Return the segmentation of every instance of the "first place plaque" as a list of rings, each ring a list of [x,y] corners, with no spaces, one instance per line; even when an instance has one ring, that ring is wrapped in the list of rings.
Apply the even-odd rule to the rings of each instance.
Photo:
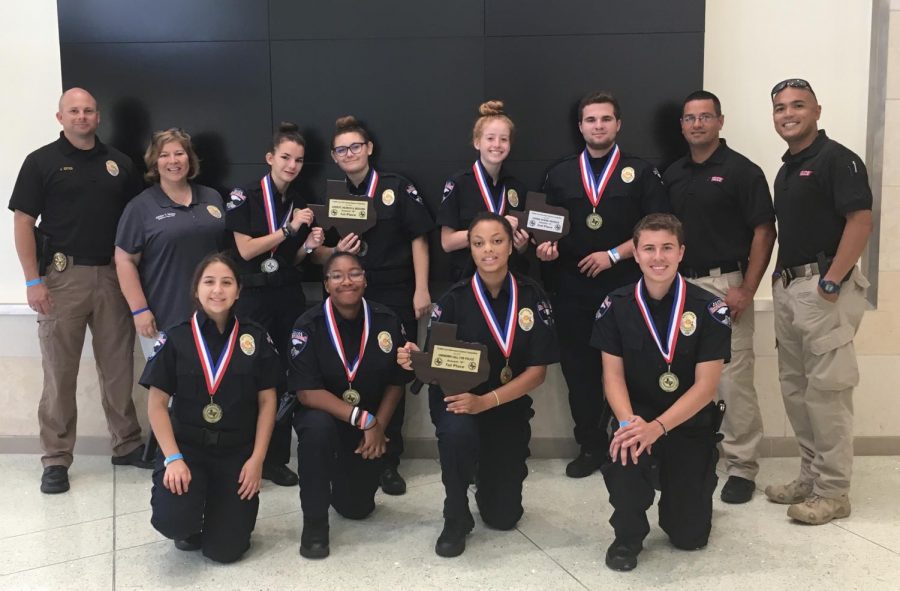
[[[309,207],[313,210],[317,224],[325,230],[335,228],[341,237],[354,233],[360,236],[375,225],[377,219],[373,200],[364,195],[358,196],[350,194],[344,181],[327,180],[326,201],[324,205],[310,203]]]
[[[472,343],[456,340],[457,325],[437,322],[432,323],[429,343],[430,350],[411,353],[412,366],[417,378],[423,382],[440,386],[445,395],[450,395],[468,392],[488,379],[490,370],[486,345],[482,343]]]
[[[519,221],[519,228],[524,230],[532,236],[537,244],[558,241],[569,233],[570,225],[568,212],[565,208],[548,205],[545,194],[529,191],[526,197],[526,211],[512,211],[508,213]]]

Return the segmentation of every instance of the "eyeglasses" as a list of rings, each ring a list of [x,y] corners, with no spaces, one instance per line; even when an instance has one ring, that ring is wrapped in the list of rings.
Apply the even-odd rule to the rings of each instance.
[[[815,93],[809,83],[803,79],[795,78],[793,79],[787,79],[775,85],[772,89],[771,94],[771,98],[774,98],[776,94],[788,87],[795,88],[806,89],[815,96]]]
[[[333,153],[340,157],[346,156],[348,152],[354,155],[359,154],[362,150],[365,144],[361,142],[356,142],[346,146],[337,146],[332,149]]]
[[[719,117],[715,115],[708,113],[702,113],[698,116],[696,116],[691,114],[682,116],[680,120],[683,124],[690,125],[694,124],[694,122],[699,120],[704,125],[709,122]]]
[[[362,280],[365,276],[365,271],[361,269],[356,269],[345,273],[337,271],[328,273],[325,276],[328,280],[340,283],[344,281],[347,278],[354,282]]]

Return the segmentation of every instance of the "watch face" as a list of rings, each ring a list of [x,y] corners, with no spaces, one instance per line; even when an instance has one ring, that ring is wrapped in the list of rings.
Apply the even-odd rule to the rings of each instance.
[[[824,281],[820,281],[820,286],[824,292],[830,295],[839,292],[839,286],[836,282],[828,281],[822,280]]]

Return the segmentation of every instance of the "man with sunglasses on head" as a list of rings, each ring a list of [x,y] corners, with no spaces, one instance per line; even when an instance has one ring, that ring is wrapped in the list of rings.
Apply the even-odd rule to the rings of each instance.
[[[789,484],[768,486],[765,491],[771,501],[790,505],[787,515],[800,522],[817,525],[850,515],[849,489],[853,455],[852,394],[859,377],[853,342],[866,305],[865,292],[869,284],[855,264],[865,248],[872,226],[872,196],[864,163],[855,153],[831,139],[817,125],[822,109],[810,84],[803,79],[789,79],[776,84],[771,93],[775,130],[789,146],[775,181],[775,208],[780,230],[777,264],[773,280],[773,293],[780,382],[785,408],[799,443],[801,459],[799,476]]]
[[[683,224],[686,248],[680,271],[685,279],[724,299],[732,316],[731,361],[723,371],[716,395],[728,405],[722,428],[724,439],[722,443],[729,478],[721,490],[721,499],[727,503],[745,503],[751,500],[758,471],[758,447],[764,433],[757,395],[754,385],[754,354],[753,350],[754,312],[753,298],[770,260],[776,235],[774,210],[768,185],[761,169],[747,158],[731,149],[719,135],[725,121],[719,99],[711,92],[699,90],[688,95],[683,102],[681,129],[691,151],[666,169],[664,180],[669,192],[673,210]]]

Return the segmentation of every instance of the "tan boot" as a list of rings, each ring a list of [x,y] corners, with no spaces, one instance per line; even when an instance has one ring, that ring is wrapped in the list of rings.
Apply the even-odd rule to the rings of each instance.
[[[766,487],[765,493],[770,500],[776,503],[794,505],[792,504],[801,503],[807,498],[812,495],[812,483],[800,481],[801,480],[797,479],[787,484],[781,485],[770,485]]]
[[[790,518],[812,525],[819,525],[827,523],[834,519],[848,517],[852,511],[848,495],[842,495],[838,497],[828,498],[814,494],[803,502],[794,504],[789,507],[787,514]]]

